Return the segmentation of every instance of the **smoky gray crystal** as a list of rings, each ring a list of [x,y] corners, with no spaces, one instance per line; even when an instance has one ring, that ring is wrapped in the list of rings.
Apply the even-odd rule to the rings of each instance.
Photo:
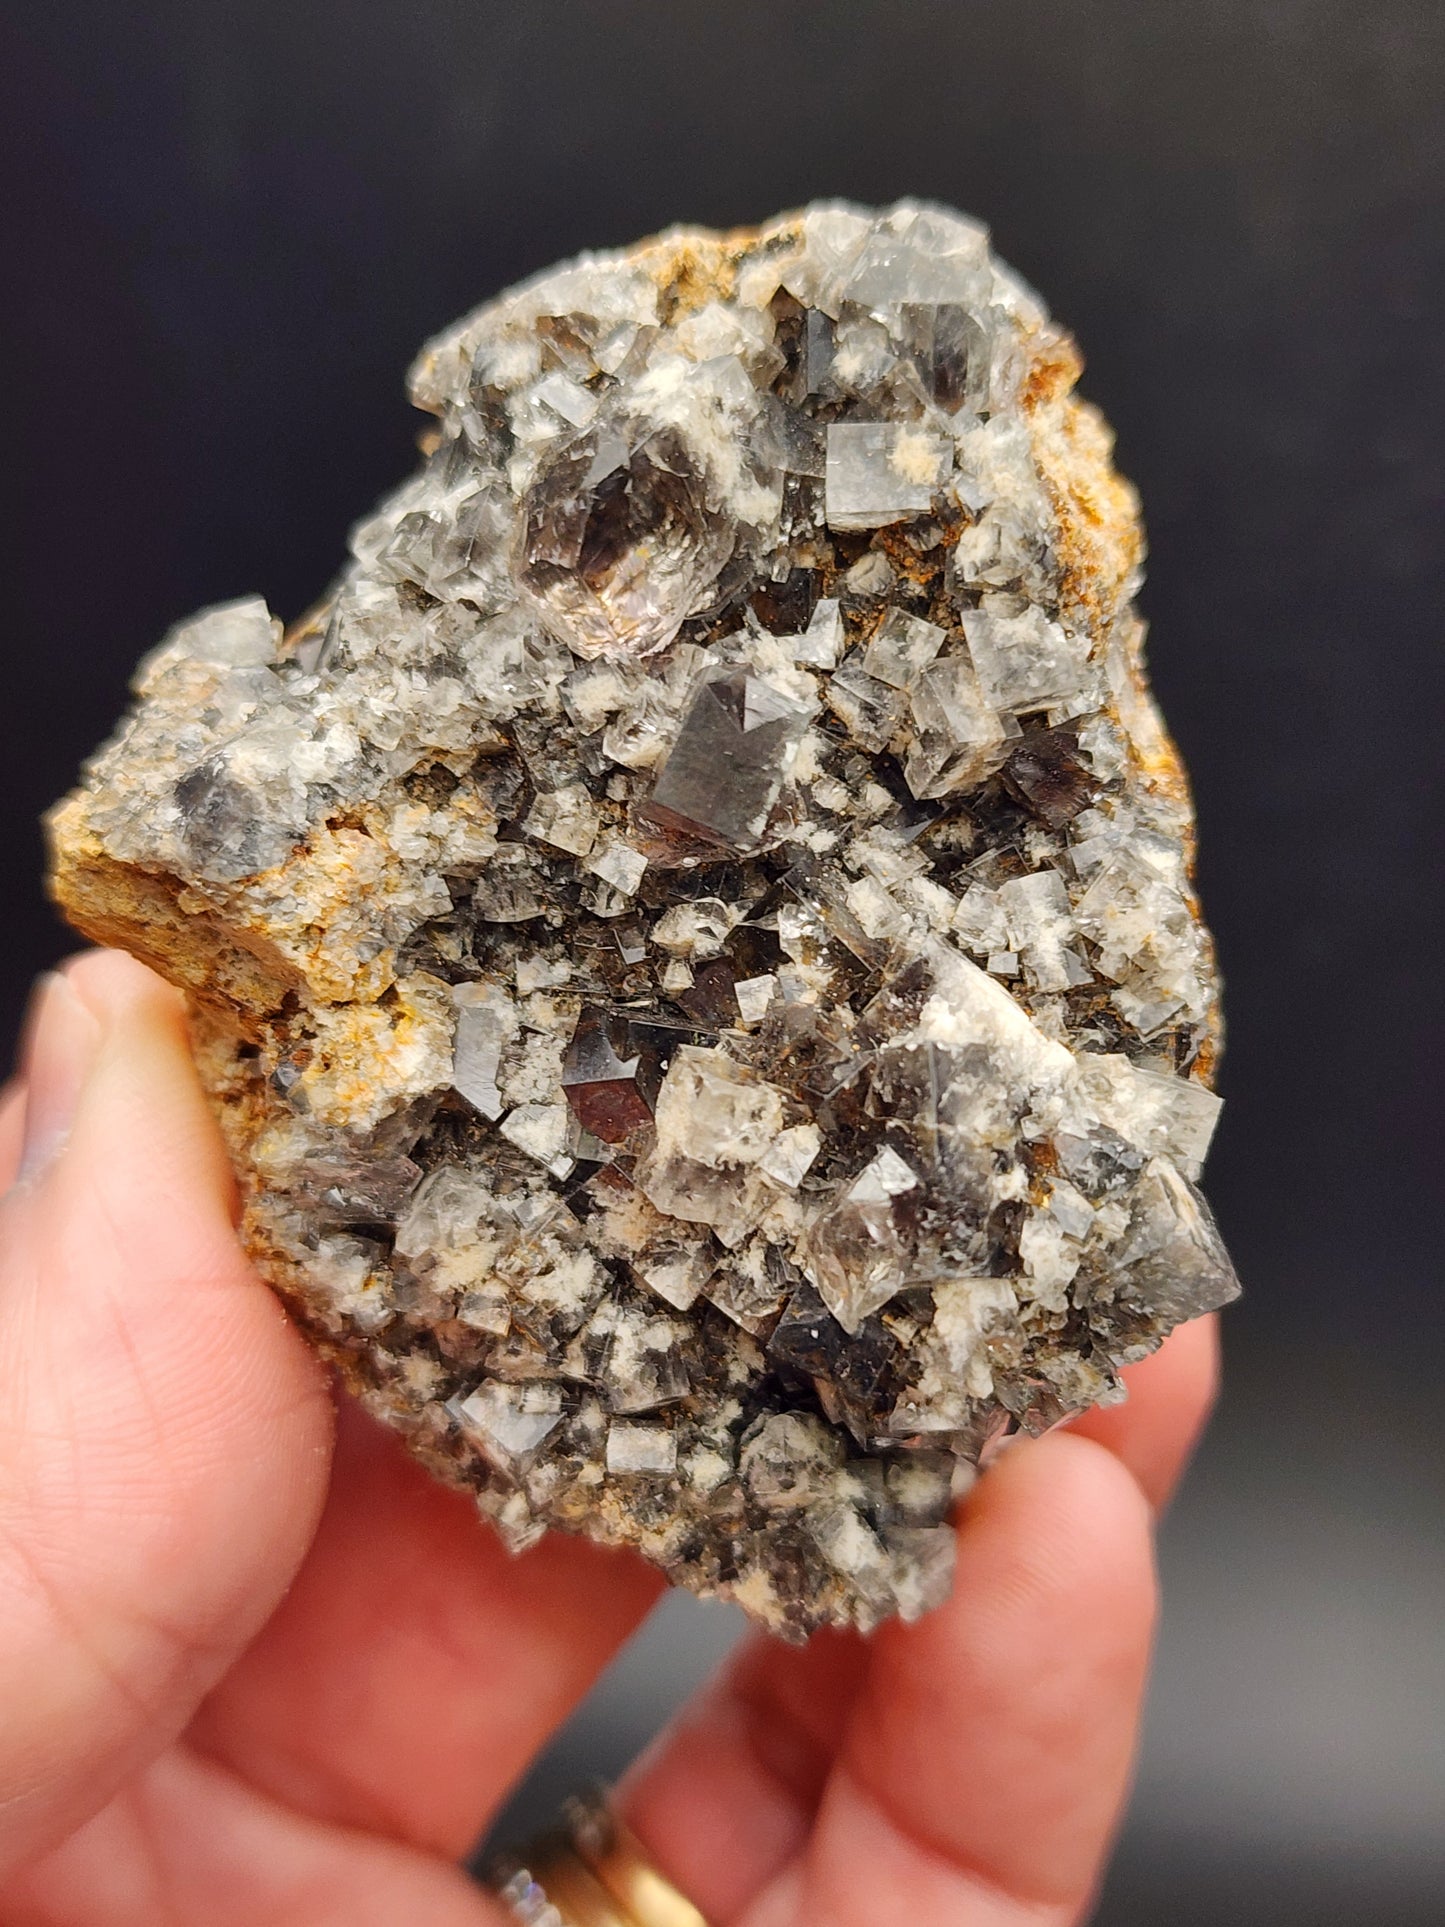
[[[705,675],[688,706],[675,741],[651,794],[649,813],[654,819],[735,851],[751,850],[766,840],[770,818],[812,710],[762,678],[743,669]]]

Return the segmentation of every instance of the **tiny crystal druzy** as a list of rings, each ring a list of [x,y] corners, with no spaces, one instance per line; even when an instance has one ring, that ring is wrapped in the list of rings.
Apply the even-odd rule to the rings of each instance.
[[[258,1264],[362,1401],[523,1548],[550,1526],[637,1548],[681,1585],[729,1597],[784,1634],[923,1612],[950,1583],[950,1502],[1002,1441],[1120,1396],[1119,1368],[1238,1288],[1196,1181],[1216,1117],[1217,977],[1191,885],[1192,821],[1184,776],[1142,678],[1137,511],[1098,414],[1071,397],[1077,353],[972,220],[906,202],[880,213],[829,204],[738,234],[679,229],[629,251],[580,257],[485,306],[427,347],[411,373],[412,397],[435,416],[419,472],[354,531],[351,560],[318,607],[286,631],[258,597],[211,608],[174,628],[138,671],[135,709],[52,818],[57,896],[80,930],[146,958],[192,996],[202,1065],[246,1190],[245,1236]]]

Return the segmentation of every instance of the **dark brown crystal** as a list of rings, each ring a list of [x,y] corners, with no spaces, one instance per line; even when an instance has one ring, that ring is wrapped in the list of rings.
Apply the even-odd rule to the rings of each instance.
[[[571,1110],[582,1128],[607,1144],[619,1144],[651,1122],[658,1078],[658,1064],[631,1036],[626,1020],[601,1009],[583,1009],[562,1062],[561,1086]]]

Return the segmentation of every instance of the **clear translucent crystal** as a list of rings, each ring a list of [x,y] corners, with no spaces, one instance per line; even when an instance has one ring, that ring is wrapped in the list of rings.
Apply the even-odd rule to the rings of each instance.
[[[834,529],[882,527],[928,511],[948,472],[952,451],[943,438],[909,424],[858,422],[830,424],[827,432],[825,486],[827,521]]]

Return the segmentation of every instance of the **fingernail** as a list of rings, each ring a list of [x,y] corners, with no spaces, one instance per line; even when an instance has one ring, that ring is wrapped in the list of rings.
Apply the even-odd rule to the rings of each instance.
[[[80,1097],[100,1044],[103,1028],[62,972],[44,975],[36,985],[26,1022],[21,1052],[27,1093],[19,1181],[33,1181],[60,1153],[70,1132]]]

